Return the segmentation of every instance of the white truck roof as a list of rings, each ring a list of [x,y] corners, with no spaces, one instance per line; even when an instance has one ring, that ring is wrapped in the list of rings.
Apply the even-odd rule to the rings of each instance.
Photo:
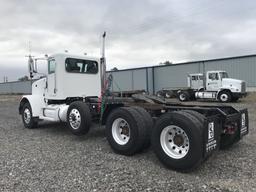
[[[203,74],[201,73],[195,73],[191,74],[188,75],[192,76],[203,76]]]
[[[96,61],[100,59],[96,57],[94,57],[88,56],[75,54],[63,53],[56,53],[51,55],[50,54],[49,58],[54,57],[60,57],[67,58],[67,57],[79,59],[92,60],[96,60]]]
[[[213,70],[211,71],[207,71],[207,73],[216,73],[225,72],[227,71],[219,70]]]

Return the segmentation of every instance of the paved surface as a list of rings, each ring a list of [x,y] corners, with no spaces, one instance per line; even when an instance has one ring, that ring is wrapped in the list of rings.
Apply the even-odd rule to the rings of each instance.
[[[18,105],[18,99],[15,97],[0,97],[0,191],[30,191],[34,192],[39,191],[227,191],[256,191],[256,154],[255,150],[256,142],[256,104],[252,101],[235,104],[238,108],[248,107],[250,114],[250,134],[240,142],[228,150],[217,152],[211,157],[201,166],[193,172],[184,174],[169,170],[161,165],[151,149],[143,153],[130,157],[123,156],[113,153],[105,137],[104,129],[95,124],[88,135],[79,137],[72,135],[63,124],[43,124],[39,128],[31,130],[24,128],[17,111]]]

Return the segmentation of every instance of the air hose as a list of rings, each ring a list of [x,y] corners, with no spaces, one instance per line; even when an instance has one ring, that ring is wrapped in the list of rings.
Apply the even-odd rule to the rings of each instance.
[[[98,106],[98,110],[100,113],[100,121],[102,121],[102,119],[105,109],[106,103],[106,99],[110,92],[110,89],[112,84],[113,78],[112,74],[110,74],[107,79],[104,83],[103,90],[101,91],[101,95],[99,99]]]

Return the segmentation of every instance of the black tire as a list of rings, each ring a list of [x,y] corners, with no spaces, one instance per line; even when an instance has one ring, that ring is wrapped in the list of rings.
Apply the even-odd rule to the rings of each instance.
[[[175,94],[174,93],[173,91],[169,90],[168,89],[165,93],[165,98],[173,98]]]
[[[228,91],[221,91],[218,96],[218,100],[221,102],[222,102],[226,103],[231,101],[232,97],[231,93]]]
[[[24,126],[25,127],[31,129],[36,128],[38,125],[38,123],[34,117],[33,119],[33,115],[31,107],[29,103],[28,102],[24,104],[22,108],[22,119]],[[28,112],[30,115],[30,120],[28,117]]]
[[[203,133],[201,127],[197,125],[201,123],[194,117],[188,113],[180,111],[178,112],[173,112],[162,115],[157,121],[155,126],[154,126],[152,134],[151,141],[154,151],[159,159],[167,168],[174,169],[180,171],[187,172],[192,170],[196,168],[202,162],[203,152]],[[164,129],[170,125],[174,125],[179,127],[183,129],[189,139],[189,148],[187,154],[183,157],[179,159],[176,159],[168,155],[164,150],[161,144],[160,139],[161,134]]]
[[[239,97],[232,97],[232,102],[237,102],[239,99]]]
[[[197,118],[197,120],[201,123],[202,127],[203,130],[203,127],[204,121],[206,117],[202,114],[196,111],[190,110],[181,110],[184,112],[188,113],[192,115],[196,118]]]
[[[145,142],[143,146],[142,150],[147,149],[150,145],[150,143],[151,135],[154,123],[152,117],[150,115],[144,108],[136,106],[131,107],[136,110],[138,112],[139,112],[143,119],[146,126],[147,132],[146,139],[145,137]]]
[[[91,124],[91,115],[89,107],[87,104],[81,101],[76,101],[72,103],[71,103],[68,109],[67,114],[67,123],[70,130],[74,135],[82,135],[87,134],[90,128]],[[76,126],[74,123],[79,121],[80,118],[80,124],[79,122]]]
[[[161,91],[157,91],[156,96],[162,98],[166,97],[165,96],[165,94],[163,90],[159,90]]]
[[[129,156],[134,154],[137,152],[141,151],[145,145],[147,141],[147,134],[148,136],[146,125],[142,116],[138,111],[130,107],[121,107],[116,109],[112,112],[111,113],[107,119],[106,126],[106,131],[107,139],[110,145],[114,152],[120,154]],[[113,131],[111,130],[115,128],[113,124],[120,118],[126,121],[130,128],[128,134],[130,138],[128,139],[126,143],[121,144],[117,142],[113,135],[114,129]]]
[[[185,91],[180,91],[178,94],[178,99],[183,102],[186,101],[190,100],[189,99],[189,93]]]
[[[202,124],[200,125],[203,132],[204,127],[204,122],[206,118],[204,115],[196,111],[190,110],[182,110],[182,112],[184,112],[189,113],[189,114],[194,116],[196,119],[197,117],[197,120]],[[210,156],[209,154],[208,156],[206,156],[203,160],[204,162],[207,161]]]

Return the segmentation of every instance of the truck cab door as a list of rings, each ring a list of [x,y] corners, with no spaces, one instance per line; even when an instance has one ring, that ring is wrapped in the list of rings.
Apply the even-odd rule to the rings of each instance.
[[[56,62],[54,58],[52,58],[48,60],[48,67],[47,84],[47,97],[50,98],[54,98],[56,95],[56,69],[55,71],[56,67]]]
[[[207,91],[218,91],[220,89],[221,85],[221,80],[218,72],[209,72],[207,75],[207,80],[206,87]]]
[[[192,75],[191,78],[191,88],[194,89],[198,89],[199,88],[198,81],[198,76],[194,75]]]

